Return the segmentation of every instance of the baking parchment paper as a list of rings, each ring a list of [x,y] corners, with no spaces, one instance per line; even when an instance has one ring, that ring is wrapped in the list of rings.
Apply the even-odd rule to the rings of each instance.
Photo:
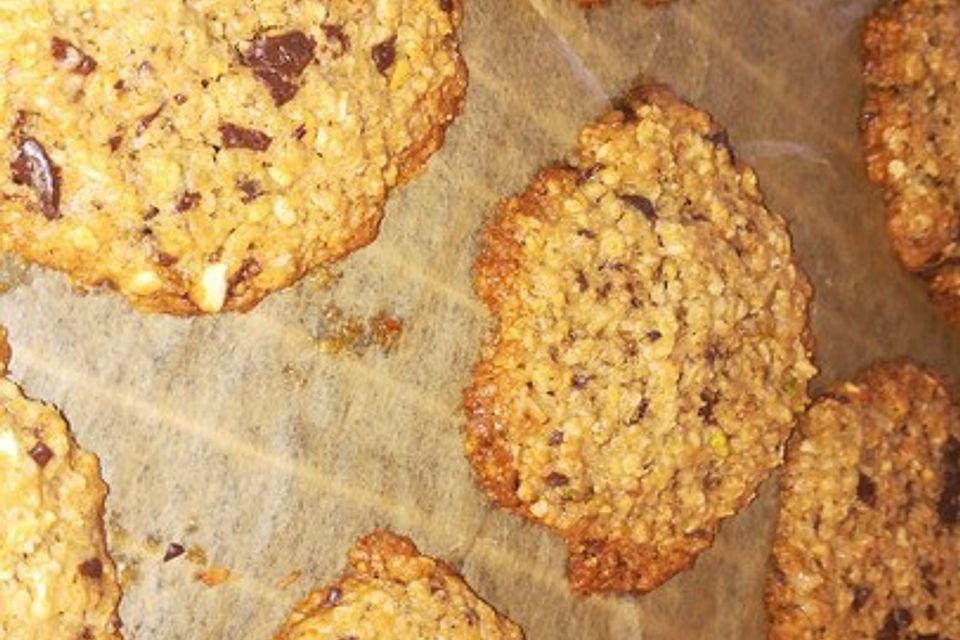
[[[542,165],[560,159],[573,147],[578,129],[639,77],[663,81],[726,124],[737,153],[756,168],[771,208],[788,217],[802,263],[815,283],[814,327],[820,388],[879,358],[907,355],[960,376],[960,341],[930,306],[922,284],[901,271],[884,235],[881,198],[866,181],[856,125],[861,94],[859,48],[861,25],[874,0],[681,0],[655,11],[625,0],[585,13],[570,0],[467,0],[463,47],[472,75],[465,112],[421,177],[393,195],[379,240],[337,266],[334,284],[315,277],[269,298],[250,314],[188,320],[138,314],[111,293],[78,294],[60,276],[32,269],[26,282],[0,298],[0,321],[9,328],[14,355],[12,372],[30,394],[61,407],[81,443],[99,454],[111,491],[108,504],[112,546],[129,579],[121,609],[127,637],[141,640],[268,639],[296,600],[343,569],[345,552],[357,536],[382,525],[412,537],[423,551],[455,563],[479,593],[525,627],[529,639],[757,639],[765,637],[762,589],[775,512],[775,479],[765,484],[756,503],[726,524],[713,549],[703,554],[695,568],[643,598],[573,597],[565,584],[563,544],[549,533],[487,506],[461,453],[459,399],[487,319],[469,286],[477,233],[497,200],[521,189]],[[314,338],[325,331],[332,306],[361,319],[385,310],[404,320],[404,331],[391,354],[374,347],[331,354]],[[170,540],[203,549],[208,559],[182,557],[163,564],[163,549]],[[206,566],[228,567],[231,577],[211,588],[194,578]],[[284,578],[298,569],[303,577],[283,587]]]

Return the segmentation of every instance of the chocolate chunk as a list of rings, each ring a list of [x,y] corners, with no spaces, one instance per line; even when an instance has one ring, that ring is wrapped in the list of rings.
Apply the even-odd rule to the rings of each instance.
[[[910,611],[905,608],[895,608],[891,613],[899,629],[909,627],[912,623],[913,617]]]
[[[50,460],[54,457],[54,453],[46,444],[41,441],[39,441],[27,452],[37,465],[42,468],[46,466]]]
[[[181,105],[185,104],[188,100],[187,96],[181,93],[178,93],[173,96],[174,101],[177,105]]]
[[[316,43],[313,39],[302,32],[295,30],[281,35],[262,38],[254,42],[245,57],[245,62],[255,68],[267,68],[286,77],[295,77],[300,75],[313,59]]]
[[[589,284],[585,275],[582,270],[578,270],[576,277],[578,287],[581,292],[585,292],[589,288]]]
[[[464,616],[468,626],[473,627],[478,626],[480,619],[477,613],[473,608],[467,607],[464,612]]]
[[[651,222],[655,221],[658,217],[653,203],[647,198],[643,196],[631,194],[618,195],[619,199],[632,208],[640,212]]]
[[[943,445],[942,454],[942,464],[943,486],[938,503],[938,512],[940,523],[949,526],[957,524],[960,510],[960,440],[951,434]]]
[[[452,12],[454,7],[453,0],[438,0],[439,7],[446,13]]]
[[[101,560],[95,557],[85,561],[78,566],[79,573],[84,577],[97,580],[101,578],[103,574],[103,566]]]
[[[568,476],[557,472],[551,472],[544,478],[544,482],[550,487],[556,488],[566,486],[569,484],[570,480]]]
[[[646,337],[651,341],[655,342],[662,338],[662,333],[657,330],[652,330],[646,333]]]
[[[248,178],[244,178],[237,181],[236,186],[242,192],[241,201],[244,204],[249,204],[264,194],[260,181]]]
[[[200,202],[202,197],[200,193],[196,192],[188,192],[183,193],[178,199],[175,205],[175,208],[178,213],[182,213],[190,210],[196,207]]]
[[[872,593],[872,589],[870,587],[862,586],[858,586],[853,589],[853,600],[851,606],[851,610],[856,613],[860,611],[869,598]]]
[[[734,151],[729,140],[728,132],[725,129],[719,128],[707,135],[705,138],[718,148],[725,149],[729,155],[731,162],[735,162],[736,158]]]
[[[294,131],[292,135],[293,139],[302,140],[305,136],[307,132],[306,125],[301,123]]]
[[[260,152],[266,151],[272,142],[272,138],[259,130],[246,128],[230,123],[224,123],[219,126],[219,130],[221,134],[223,147],[227,149],[233,149],[242,148]]]
[[[156,110],[141,117],[138,122],[135,132],[136,137],[141,136],[151,125],[161,113],[166,105],[162,103]]]
[[[184,546],[175,542],[170,542],[163,556],[163,562],[168,562],[184,554],[185,550]]]
[[[22,140],[19,146],[19,152],[16,158],[11,164],[12,178],[14,183],[18,185],[29,186],[33,189],[39,200],[42,213],[49,221],[62,217],[59,210],[60,202],[60,189],[61,175],[59,167],[51,160],[42,144],[34,138],[28,137]]]
[[[595,176],[603,167],[603,165],[596,163],[585,169],[578,172],[576,179],[577,185],[581,185],[587,182]]]
[[[591,239],[595,238],[597,233],[588,229],[578,229],[576,233],[579,236]]]
[[[108,142],[111,152],[116,152],[120,147],[123,141],[123,135],[118,133],[114,135],[109,138]]]
[[[553,447],[561,445],[564,441],[565,436],[563,432],[558,430],[554,430],[549,436],[547,442],[549,446]]]
[[[714,409],[720,398],[719,393],[709,390],[705,390],[700,393],[700,398],[703,403],[698,410],[698,416],[702,418],[705,422],[710,422],[714,421]]]
[[[645,399],[640,401],[627,421],[627,425],[630,426],[640,423],[644,418],[649,407],[649,400]]]
[[[938,584],[934,579],[935,575],[933,563],[925,562],[918,565],[918,569],[920,573],[923,587],[934,599],[938,593]]]
[[[51,43],[51,52],[54,58],[59,62],[65,65],[66,68],[73,73],[84,76],[89,75],[95,71],[97,67],[97,61],[67,40],[57,37],[53,37]]]
[[[856,491],[858,499],[870,508],[876,508],[876,491],[877,485],[870,477],[861,471],[859,475]]]
[[[912,622],[912,614],[906,609],[898,607],[890,610],[884,620],[883,626],[878,632],[876,636],[877,640],[898,640],[901,630],[909,627]]]
[[[323,25],[322,27],[328,43],[335,49],[334,57],[340,57],[350,49],[350,42],[349,38],[343,30],[341,26],[337,25]]]
[[[300,31],[292,31],[281,35],[267,37],[256,40],[241,58],[242,63],[251,68],[258,79],[265,84],[275,103],[278,107],[290,101],[299,89],[298,78],[314,58],[316,43],[313,39]]]
[[[572,376],[570,385],[575,389],[583,389],[587,385],[591,378],[591,377],[581,373],[577,373]]]
[[[392,65],[395,59],[396,52],[395,48],[397,37],[393,36],[376,45],[372,49],[372,58],[377,70],[382,74],[385,75],[387,71]]]
[[[328,608],[337,606],[341,600],[342,596],[341,590],[337,587],[333,587],[328,590],[327,596],[323,605]]]
[[[256,258],[248,257],[243,260],[240,267],[229,280],[228,294],[232,296],[239,285],[257,276],[262,273],[262,266]]]

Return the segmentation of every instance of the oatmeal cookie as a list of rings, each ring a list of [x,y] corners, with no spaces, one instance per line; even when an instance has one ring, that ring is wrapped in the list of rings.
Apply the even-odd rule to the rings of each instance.
[[[938,377],[909,363],[876,365],[855,382],[839,385],[816,402],[801,421],[795,440],[791,441],[780,492],[780,509],[766,600],[771,617],[770,639],[861,638],[926,640],[960,638],[960,527],[957,523],[960,509],[960,408]]]
[[[493,640],[502,639],[523,640],[522,631],[480,599],[454,570],[444,563],[422,555],[410,541],[381,529],[361,539],[349,554],[349,570],[332,584],[314,591],[298,605],[274,640],[376,640],[426,638]]]
[[[866,93],[861,122],[870,179],[883,188],[886,205],[887,228],[898,256],[907,269],[925,279],[935,303],[960,328],[960,4],[952,0],[900,0],[882,5],[868,21],[864,39]]]
[[[0,637],[9,640],[120,640],[117,611],[120,595],[114,564],[106,551],[103,516],[106,487],[101,478],[97,457],[78,448],[60,414],[52,407],[25,398],[16,384],[0,377]]]
[[[579,147],[567,165],[545,169],[522,195],[504,201],[486,230],[474,274],[475,290],[495,318],[465,396],[467,454],[492,501],[560,532],[569,546],[569,578],[578,592],[646,592],[686,567],[711,544],[721,520],[743,508],[782,457],[782,447],[807,399],[806,386],[815,371],[810,359],[806,309],[812,289],[794,260],[785,220],[765,208],[754,172],[736,161],[725,133],[708,115],[680,101],[666,87],[652,86],[635,91],[622,105],[582,131]]]
[[[152,2],[75,0],[57,3],[12,0],[0,5],[0,155],[6,170],[0,172],[0,249],[68,274],[80,287],[113,286],[141,309],[184,315],[248,309],[270,292],[289,285],[313,267],[334,261],[375,238],[389,189],[411,178],[441,144],[445,129],[462,107],[467,73],[458,51],[460,0],[387,0],[380,2],[290,2],[281,0]]]

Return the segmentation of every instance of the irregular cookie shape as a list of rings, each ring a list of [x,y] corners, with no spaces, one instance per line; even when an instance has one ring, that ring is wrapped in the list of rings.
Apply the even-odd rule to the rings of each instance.
[[[791,442],[781,486],[780,511],[773,554],[774,568],[768,585],[767,600],[772,625],[770,639],[860,638],[928,640],[960,638],[960,479],[960,408],[938,377],[909,363],[876,366],[853,383],[842,384],[816,402],[801,421],[797,439]]]
[[[249,309],[270,292],[294,282],[312,267],[334,261],[375,238],[388,190],[412,177],[441,144],[445,129],[462,107],[467,73],[456,46],[462,7],[457,0],[386,0],[382,2],[190,1],[159,3],[148,11],[135,1],[42,3],[18,0],[0,6],[0,137],[0,249],[65,272],[80,286],[112,285],[141,309],[181,314]]]
[[[114,565],[106,550],[103,523],[104,500],[107,489],[101,478],[97,457],[78,448],[63,419],[54,408],[25,398],[17,386],[6,379],[0,379],[0,636],[6,640],[114,640],[120,638],[117,610],[120,594]]]
[[[625,105],[584,129],[571,165],[546,169],[522,195],[505,201],[487,230],[475,269],[475,289],[496,319],[465,395],[467,453],[485,489],[496,503],[561,532],[569,545],[569,579],[577,592],[646,592],[689,565],[712,542],[721,520],[743,508],[782,457],[782,446],[807,399],[806,384],[814,373],[807,344],[808,281],[793,262],[785,220],[765,209],[753,171],[734,162],[725,134],[707,115],[681,102],[665,87],[648,87],[632,94]]]
[[[905,267],[926,281],[935,304],[944,311],[952,323],[960,328],[960,4],[952,0],[901,0],[883,5],[867,22],[864,43],[866,94],[861,123],[870,178],[884,189],[888,231],[896,251]]]
[[[478,597],[455,571],[443,562],[421,555],[410,541],[386,531],[377,531],[359,540],[348,556],[350,567],[335,583],[312,592],[300,603],[275,637],[275,640],[380,640],[418,638],[470,639],[487,640],[524,638],[521,630]]]

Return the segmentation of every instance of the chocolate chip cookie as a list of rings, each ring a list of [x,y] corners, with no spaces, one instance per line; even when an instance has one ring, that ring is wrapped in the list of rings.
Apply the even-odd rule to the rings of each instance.
[[[902,0],[884,3],[868,21],[864,41],[866,93],[861,122],[870,178],[883,187],[888,231],[895,249],[906,268],[926,280],[933,300],[955,326],[960,327],[960,4],[951,0]]]
[[[467,454],[493,502],[562,533],[569,547],[569,579],[578,592],[647,592],[690,564],[711,544],[721,520],[746,506],[759,484],[781,461],[782,447],[807,399],[806,386],[815,371],[810,359],[806,310],[812,288],[794,260],[785,220],[766,209],[753,171],[737,161],[725,131],[703,112],[682,102],[667,88],[649,85],[634,92],[618,107],[581,132],[579,146],[567,164],[545,169],[522,194],[504,201],[486,229],[474,274],[475,290],[494,317],[465,396]]]
[[[459,0],[387,0],[375,3],[264,0],[221,2],[104,2],[39,3],[22,0],[0,6],[0,157],[0,248],[68,274],[81,288],[109,284],[141,309],[184,315],[248,309],[270,292],[289,285],[313,267],[334,261],[374,239],[389,189],[412,177],[442,142],[445,129],[462,107],[467,72],[458,52],[458,28],[462,14]]]
[[[781,485],[780,510],[767,597],[771,620],[770,639],[859,638],[930,640],[960,637],[960,407],[949,393],[947,384],[935,375],[909,363],[877,365],[853,382],[839,385],[817,401],[801,421],[796,439],[791,441]]]
[[[9,640],[53,640],[57,639],[120,640],[117,610],[120,594],[114,565],[106,550],[103,517],[106,487],[101,478],[97,457],[78,448],[61,416],[53,407],[25,398],[15,383],[0,377],[0,637]]]
[[[521,640],[524,636],[519,628],[480,599],[454,570],[443,562],[421,555],[411,541],[380,529],[361,539],[349,553],[349,569],[333,584],[314,591],[298,604],[274,640],[303,640],[340,639],[367,640],[429,638],[490,640],[505,639]]]

